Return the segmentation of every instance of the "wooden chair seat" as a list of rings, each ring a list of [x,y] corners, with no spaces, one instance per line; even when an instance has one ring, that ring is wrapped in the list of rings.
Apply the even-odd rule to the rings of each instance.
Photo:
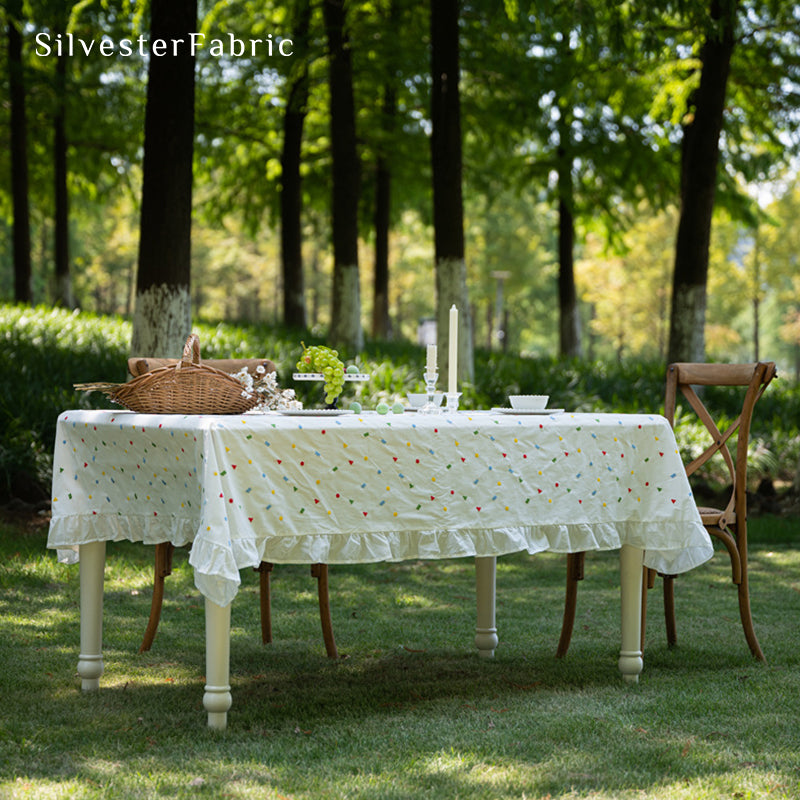
[[[678,393],[682,394],[705,427],[709,437],[709,444],[703,452],[686,466],[687,477],[696,474],[712,457],[719,456],[726,466],[729,483],[729,498],[725,509],[697,506],[701,519],[709,534],[723,543],[730,557],[732,582],[737,588],[741,623],[749,647],[754,657],[766,661],[755,632],[750,605],[747,557],[747,460],[750,429],[754,406],[776,374],[775,364],[771,361],[749,364],[715,364],[681,363],[672,364],[668,367],[665,400],[665,416],[674,427]],[[722,433],[715,420],[696,391],[696,386],[720,386],[741,387],[745,390],[741,413]],[[584,578],[585,553],[568,554],[565,603],[561,634],[556,653],[557,657],[564,657],[569,647],[575,618],[578,582]],[[665,621],[668,644],[673,647],[677,642],[674,602],[674,575],[661,575],[663,579]],[[642,625],[641,640],[643,649],[646,620],[647,590],[654,587],[656,573],[646,568],[642,601]],[[728,441],[735,442],[735,459],[728,446]]]
[[[168,542],[155,545],[154,579],[150,615],[139,651],[144,652],[151,648],[159,625],[163,602],[165,578],[171,574],[174,546]],[[317,579],[320,617],[324,643],[328,657],[335,659],[338,653],[333,632],[330,611],[327,564],[316,564],[311,567],[311,575]],[[273,565],[263,561],[257,569],[260,574],[260,607],[262,642],[266,644],[272,641],[270,578]],[[201,363],[234,374],[245,368],[255,377],[259,368],[263,368],[266,372],[276,372],[275,364],[269,359],[206,359]],[[150,371],[175,364],[178,359],[162,359],[133,357],[128,360],[128,370],[133,378]]]
[[[711,507],[698,506],[698,512],[699,512],[704,524],[717,524],[725,513],[724,509],[719,509]],[[735,514],[732,513],[732,516],[735,520]]]

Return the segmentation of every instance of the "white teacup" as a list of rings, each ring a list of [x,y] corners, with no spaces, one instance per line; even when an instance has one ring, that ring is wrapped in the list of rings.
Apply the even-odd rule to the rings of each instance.
[[[427,393],[409,393],[406,394],[410,404],[413,408],[421,408],[427,401],[428,397]],[[443,392],[435,392],[433,398],[433,402],[436,407],[440,406],[442,402],[443,396]]]
[[[509,395],[509,400],[511,404],[512,408],[519,410],[544,410],[549,400],[549,395]]]

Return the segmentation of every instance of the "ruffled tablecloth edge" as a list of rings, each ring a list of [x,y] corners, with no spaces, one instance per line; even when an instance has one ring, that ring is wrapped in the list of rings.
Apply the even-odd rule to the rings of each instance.
[[[644,549],[644,565],[666,574],[677,574],[688,571],[709,560],[713,554],[713,545],[707,532],[700,522],[632,522],[537,525],[504,529],[475,529],[325,534],[306,534],[294,536],[276,536],[258,540],[250,538],[233,539],[227,547],[204,540],[194,541],[189,560],[195,572],[195,584],[202,594],[222,606],[229,605],[238,591],[240,568],[257,567],[262,560],[274,563],[333,564],[391,562],[420,559],[501,556],[517,552],[526,552],[532,555],[546,551],[560,553],[615,550],[626,544]],[[685,546],[676,548],[674,534],[681,532]],[[672,539],[667,533],[670,527],[674,528]],[[659,549],[659,541],[666,545]]]
[[[161,515],[157,519],[151,515],[125,516],[113,517],[94,514],[85,514],[51,518],[47,544],[48,549],[56,549],[59,563],[72,564],[79,563],[78,549],[80,545],[99,541],[114,542],[120,541],[141,542],[148,545],[153,545],[169,541],[176,546],[183,546],[192,543],[196,533],[196,524],[192,519],[177,516],[167,517]]]
[[[100,541],[130,541],[153,545],[166,541],[182,547],[193,542],[189,561],[195,572],[195,584],[202,594],[222,606],[227,606],[236,596],[240,582],[239,570],[258,566],[263,561],[278,563],[330,564],[396,562],[415,559],[500,556],[518,552],[533,554],[546,551],[559,553],[615,550],[626,544],[644,549],[644,565],[666,574],[678,574],[692,569],[713,557],[713,546],[706,530],[699,521],[653,522],[638,521],[537,525],[517,527],[446,530],[305,534],[260,538],[232,538],[226,546],[195,537],[194,521],[184,517],[118,516],[75,515],[51,519],[47,548],[57,550],[60,563],[77,563],[79,545]],[[675,547],[675,541],[685,542],[684,546]]]

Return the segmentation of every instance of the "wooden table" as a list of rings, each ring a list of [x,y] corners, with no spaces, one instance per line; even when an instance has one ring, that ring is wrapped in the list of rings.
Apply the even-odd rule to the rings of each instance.
[[[204,699],[210,727],[225,728],[231,701],[229,678],[230,605],[239,590],[239,570],[261,563],[357,563],[462,557],[476,557],[477,632],[474,640],[481,655],[491,656],[498,642],[495,621],[495,557],[515,552],[621,550],[622,643],[618,667],[627,681],[637,681],[643,665],[639,636],[642,564],[675,575],[710,559],[713,547],[699,517],[670,426],[662,416],[564,413],[522,414],[498,410],[436,415],[402,414],[283,415],[275,413],[232,416],[140,415],[125,411],[67,411],[59,417],[54,458],[52,514],[48,546],[59,550],[61,560],[81,562],[81,650],[78,667],[84,689],[97,689],[102,672],[102,617],[105,541],[190,544],[196,586],[206,599],[207,682]]]

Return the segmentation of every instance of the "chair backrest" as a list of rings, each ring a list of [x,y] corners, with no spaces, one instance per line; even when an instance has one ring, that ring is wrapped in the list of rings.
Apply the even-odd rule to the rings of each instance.
[[[253,377],[257,377],[256,370],[262,365],[267,373],[276,372],[276,366],[271,360],[262,358],[253,358],[249,359],[202,359],[201,364],[211,367],[230,374],[238,373],[242,368],[247,368]],[[176,364],[180,359],[133,357],[128,359],[128,371],[132,377],[137,377],[153,370]]]
[[[722,524],[730,521],[732,511],[739,515],[746,514],[746,489],[747,459],[751,422],[755,404],[776,374],[775,362],[760,362],[744,364],[679,363],[670,364],[667,371],[665,402],[665,416],[674,427],[676,405],[679,391],[683,394],[709,433],[710,443],[706,449],[686,466],[686,472],[689,477],[719,452],[724,460],[730,477],[731,494],[723,515]],[[722,432],[701,398],[695,390],[695,386],[730,386],[746,387],[741,411],[736,419]],[[734,463],[727,442],[736,433],[736,458]]]

